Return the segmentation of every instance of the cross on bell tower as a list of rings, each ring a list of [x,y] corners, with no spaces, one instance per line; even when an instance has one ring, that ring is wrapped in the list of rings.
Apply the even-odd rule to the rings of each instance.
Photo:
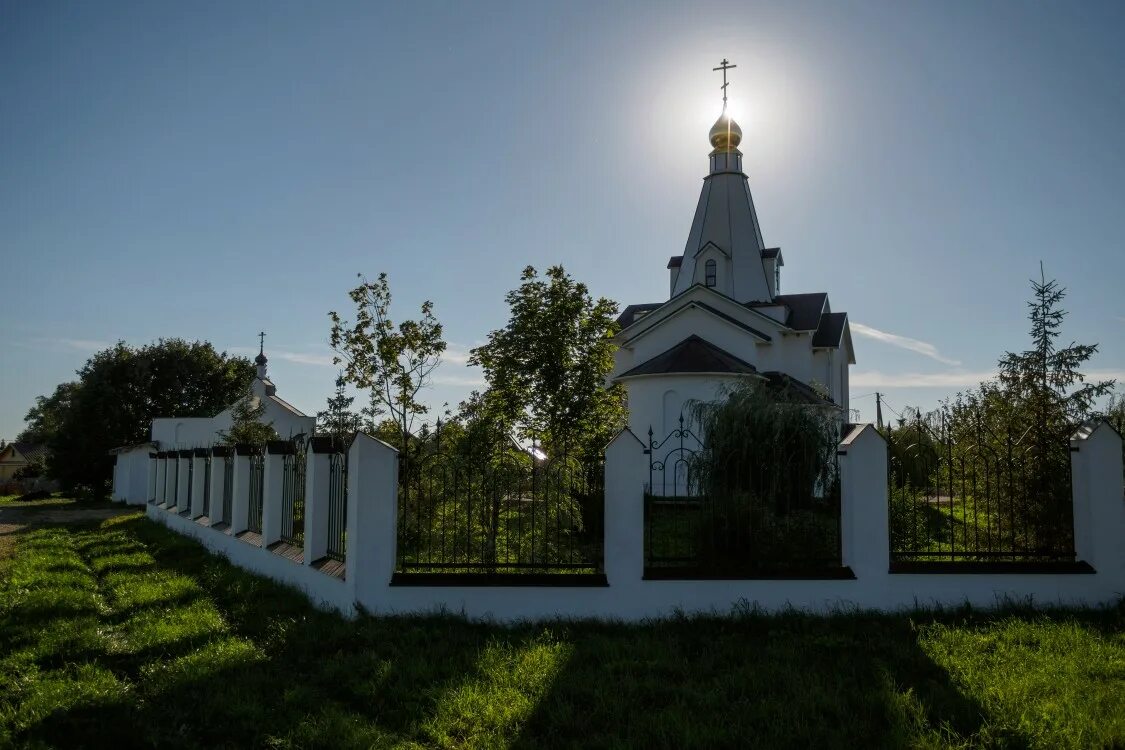
[[[723,94],[723,111],[725,112],[727,108],[727,89],[729,85],[727,78],[727,71],[738,66],[730,63],[725,57],[721,62],[720,66],[713,68],[713,71],[717,71],[721,70],[723,74],[723,83],[721,87]]]
[[[268,360],[264,354],[264,345],[265,331],[259,333],[260,343],[260,352],[255,359],[255,363],[257,368],[257,377],[261,379],[267,379],[266,369]]]

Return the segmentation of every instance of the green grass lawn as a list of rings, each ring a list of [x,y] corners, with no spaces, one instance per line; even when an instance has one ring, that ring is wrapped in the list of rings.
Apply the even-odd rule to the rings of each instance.
[[[311,609],[301,594],[241,571],[137,514],[99,523],[33,528],[20,534],[14,553],[0,564],[0,746],[323,747],[944,747],[983,746],[1062,748],[1125,747],[1125,606],[1096,611],[974,613],[969,611],[892,616],[856,613],[827,617],[743,613],[727,618],[683,618],[643,625],[555,622],[506,627],[468,623],[455,617],[343,619]]]

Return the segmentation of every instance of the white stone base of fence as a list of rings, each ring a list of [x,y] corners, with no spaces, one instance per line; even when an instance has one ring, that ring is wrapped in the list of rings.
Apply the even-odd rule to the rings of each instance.
[[[1090,564],[1094,573],[891,573],[888,529],[887,452],[884,440],[871,425],[859,426],[840,444],[842,561],[856,577],[851,580],[648,580],[644,579],[644,483],[649,469],[643,445],[631,432],[625,431],[606,448],[604,565],[608,586],[475,586],[391,585],[396,563],[397,457],[394,449],[366,435],[358,435],[349,450],[346,577],[342,580],[154,505],[147,506],[147,516],[197,540],[239,566],[302,589],[315,604],[353,615],[358,605],[372,614],[458,613],[472,619],[503,621],[558,618],[598,618],[632,621],[684,614],[723,614],[752,610],[773,612],[791,609],[821,613],[859,609],[890,611],[967,604],[984,609],[1014,603],[1038,606],[1102,606],[1125,596],[1125,494],[1122,487],[1121,437],[1106,423],[1079,433],[1072,444],[1076,560]],[[280,501],[277,497],[265,497],[266,505]],[[305,521],[315,524],[315,511]]]
[[[146,508],[148,518],[164,525],[173,531],[197,540],[212,552],[226,558],[236,566],[301,590],[318,608],[335,610],[349,616],[354,614],[355,595],[353,587],[345,580],[325,574],[313,568],[291,560],[270,550],[240,539],[221,530],[202,525],[183,515],[150,504]]]

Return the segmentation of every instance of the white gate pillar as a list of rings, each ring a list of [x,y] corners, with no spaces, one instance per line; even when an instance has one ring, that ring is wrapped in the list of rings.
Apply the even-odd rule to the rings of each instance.
[[[1075,551],[1077,559],[1089,563],[1100,575],[1106,575],[1120,584],[1118,591],[1125,590],[1125,489],[1123,489],[1122,438],[1108,422],[1099,420],[1084,425],[1071,440],[1071,456]]]
[[[838,447],[841,489],[841,541],[842,563],[851,569],[858,579],[887,577],[890,565],[889,513],[887,489],[888,478],[887,447],[885,439],[870,423],[854,426]]]
[[[167,460],[165,451],[157,452],[156,465],[154,495],[155,503],[159,506],[163,506],[166,502]]]
[[[644,443],[627,427],[610,442],[605,451],[604,508],[604,566],[609,586],[636,585],[642,580],[644,573],[644,495],[648,466]]]
[[[223,521],[222,513],[223,493],[225,483],[226,453],[224,448],[217,447],[211,449],[211,475],[210,480],[208,517],[212,526]]]
[[[264,459],[262,525],[262,546],[266,547],[281,540],[282,527],[284,478],[284,459],[293,446],[287,441],[271,441],[267,444]]]
[[[331,456],[335,451],[334,440],[329,437],[314,437],[310,443],[307,455],[305,500],[304,563],[308,566],[326,556],[328,543],[328,528]]]
[[[190,507],[189,491],[189,473],[190,469],[189,465],[192,459],[192,450],[179,450],[177,460],[178,466],[176,500],[177,500],[176,511],[181,512],[189,511]]]
[[[357,433],[349,450],[345,578],[357,586],[356,599],[373,611],[378,604],[377,595],[389,584],[395,568],[397,532],[398,450],[363,433]],[[363,571],[363,581],[357,578],[357,571]]]
[[[205,488],[206,474],[207,449],[195,449],[191,459],[193,480],[189,502],[190,511],[189,516],[193,519],[198,518],[203,515],[203,501]]]
[[[151,503],[156,503],[156,497],[159,465],[160,465],[158,454],[154,452],[148,452],[148,465],[146,477],[146,502]]]
[[[231,534],[236,535],[246,530],[248,526],[250,472],[250,456],[255,450],[256,446],[244,444],[235,445],[235,453],[232,464],[233,478],[232,503]]]

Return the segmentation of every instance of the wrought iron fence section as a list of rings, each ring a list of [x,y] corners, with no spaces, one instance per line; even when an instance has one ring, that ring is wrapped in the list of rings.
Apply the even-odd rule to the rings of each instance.
[[[262,534],[263,499],[264,469],[264,456],[261,452],[249,455],[249,486],[247,531]]]
[[[602,573],[603,567],[604,463],[601,457],[573,457],[563,453],[543,459],[507,441],[494,446],[463,446],[450,451],[435,450],[401,461],[400,470],[397,565],[398,572],[502,574],[529,573]]]
[[[888,488],[892,563],[988,563],[1025,564],[1074,562],[1074,549],[1069,430],[1041,430],[1009,424],[989,424],[978,414],[959,417],[955,430],[951,416],[943,412],[930,424],[918,418],[888,433]]]
[[[675,427],[662,440],[656,440],[651,425],[648,431],[648,442],[645,452],[649,457],[649,469],[648,492],[655,496],[687,497],[697,493],[693,473],[693,458],[705,448],[702,439],[693,432],[685,422],[685,417],[681,414]]]
[[[834,450],[828,455],[806,449],[784,449],[752,462],[746,456],[714,457],[710,446],[685,427],[682,416],[677,427],[659,441],[649,432],[649,480],[644,497],[644,549],[646,578],[747,578],[785,576],[833,577],[843,574],[840,523],[840,490],[838,460]],[[700,476],[709,471],[723,473],[722,481],[709,484]]]
[[[202,515],[210,519],[211,511],[211,491],[212,469],[212,456],[208,455],[204,458],[203,498],[202,499]]]
[[[344,562],[346,555],[347,495],[348,473],[348,457],[346,453],[331,453],[329,460],[329,483],[327,537],[326,555],[330,558]]]
[[[223,524],[230,525],[232,521],[232,516],[234,468],[234,458],[233,451],[229,451],[223,458],[223,485],[221,501],[221,508],[219,522]]]
[[[192,507],[192,503],[194,483],[194,458],[187,458],[187,482],[185,502],[185,508],[184,512],[190,515]]]
[[[175,456],[173,463],[175,468],[173,479],[173,497],[170,507],[178,507],[179,503],[179,465],[180,463],[178,453]]]
[[[306,473],[306,452],[299,446],[294,446],[293,452],[282,454],[282,502],[281,535],[282,541],[299,546],[304,545],[304,529]]]

